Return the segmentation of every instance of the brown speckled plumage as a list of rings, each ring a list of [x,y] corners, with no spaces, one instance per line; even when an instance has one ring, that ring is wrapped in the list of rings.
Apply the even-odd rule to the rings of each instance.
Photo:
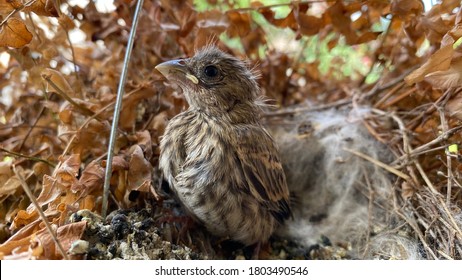
[[[189,104],[189,108],[169,121],[161,143],[160,167],[165,178],[187,211],[193,218],[201,223],[214,235],[239,241],[248,245],[267,241],[277,225],[281,223],[290,216],[289,194],[285,178],[276,147],[271,137],[259,122],[260,109],[256,101],[260,92],[255,77],[243,62],[213,47],[206,47],[191,58],[163,63],[155,67],[168,79],[179,84]]]

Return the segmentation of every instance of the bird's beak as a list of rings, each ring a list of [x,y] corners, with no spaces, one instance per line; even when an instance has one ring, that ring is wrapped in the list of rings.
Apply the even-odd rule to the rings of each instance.
[[[177,60],[173,60],[161,63],[155,67],[159,72],[168,79],[172,77],[172,75],[175,76],[180,76],[184,75],[185,78],[189,80],[195,84],[199,84],[199,80],[195,76],[190,73],[186,66],[186,60],[184,59],[179,59]]]
[[[163,76],[167,77],[170,73],[175,72],[179,72],[186,73],[187,71],[185,64],[185,60],[183,59],[179,59],[177,60],[173,60],[161,63],[155,67],[158,71],[162,73]]]

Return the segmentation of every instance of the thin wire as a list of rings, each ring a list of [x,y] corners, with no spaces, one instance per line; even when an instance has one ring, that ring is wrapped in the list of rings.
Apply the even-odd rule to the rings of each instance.
[[[102,207],[102,211],[101,213],[104,219],[107,213],[109,192],[110,188],[110,183],[112,172],[112,164],[114,153],[114,147],[116,139],[118,124],[122,102],[123,98],[124,88],[126,82],[126,78],[128,70],[128,66],[130,59],[139,18],[140,13],[143,5],[144,0],[138,0],[136,8],[134,15],[132,26],[129,36],[124,61],[123,67],[119,83],[114,112],[113,122],[112,124],[109,142],[107,160],[104,185]]]

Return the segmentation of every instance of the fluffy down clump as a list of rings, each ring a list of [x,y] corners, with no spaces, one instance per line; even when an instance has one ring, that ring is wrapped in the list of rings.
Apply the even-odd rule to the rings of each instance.
[[[368,108],[349,111],[337,111],[309,112],[296,115],[289,119],[272,116],[267,118],[267,126],[278,144],[291,195],[293,199],[292,206],[295,218],[287,221],[279,231],[279,235],[297,242],[307,247],[319,242],[322,236],[326,236],[334,243],[347,243],[351,245],[356,258],[369,259],[381,258],[388,259],[420,259],[418,242],[409,234],[409,230],[393,212],[393,183],[395,179],[392,175],[380,167],[345,150],[345,148],[357,151],[385,163],[393,161],[393,156],[390,150],[371,136],[363,124],[363,118],[368,114]]]

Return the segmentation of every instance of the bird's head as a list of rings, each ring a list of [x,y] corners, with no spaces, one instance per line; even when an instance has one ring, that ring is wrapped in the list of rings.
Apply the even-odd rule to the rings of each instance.
[[[259,94],[259,89],[256,80],[256,75],[248,68],[246,63],[214,47],[209,46],[204,48],[198,52],[191,58],[168,61],[160,64],[154,67],[159,71],[169,80],[175,82],[181,87],[188,102],[192,108],[211,113],[221,114],[228,113],[243,106],[253,106]]]

